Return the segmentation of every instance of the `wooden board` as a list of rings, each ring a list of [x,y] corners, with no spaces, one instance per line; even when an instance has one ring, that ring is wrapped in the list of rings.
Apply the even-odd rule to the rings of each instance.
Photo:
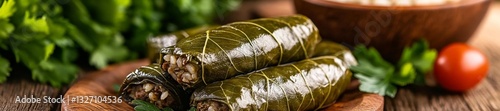
[[[408,88],[403,88],[399,90],[400,94],[398,94],[396,98],[385,98],[384,109],[390,111],[399,111],[438,110],[451,110],[458,111],[459,109],[477,111],[484,111],[491,110],[496,111],[500,110],[500,82],[500,53],[498,50],[500,46],[497,42],[500,35],[498,31],[500,28],[500,2],[495,2],[490,9],[487,16],[480,27],[477,31],[475,36],[469,43],[484,52],[490,59],[492,69],[487,78],[483,82],[479,84],[477,88],[468,93],[462,94],[451,94],[444,92],[440,92],[434,88],[429,89],[425,88],[417,89],[421,91],[411,92],[416,89]],[[37,98],[47,96],[57,97],[65,94],[67,87],[59,88],[60,89],[31,80],[31,74],[28,70],[23,72],[13,72],[6,82],[0,85],[0,105],[0,111],[25,111],[30,110],[51,111],[55,111],[63,109],[59,103],[39,103],[27,104],[15,103],[16,96],[33,95]],[[246,11],[234,12],[242,15],[236,15],[233,17],[226,18],[225,20],[239,21],[255,17],[253,16],[265,17],[265,13],[254,11],[253,7],[261,4],[266,1],[273,1],[271,0],[244,0],[242,7],[248,10]],[[268,5],[266,6],[283,7],[278,5]],[[234,17],[240,17],[239,19],[233,20]],[[279,1],[292,1],[290,0],[276,0]],[[252,2],[251,7],[247,2]],[[88,76],[89,75],[79,74],[81,76]],[[269,7],[263,7],[264,10]],[[288,5],[288,7],[292,7],[292,5]],[[80,77],[77,79],[84,79]],[[283,3],[287,4],[291,3]],[[86,71],[90,70],[82,70]]]
[[[127,74],[133,71],[137,68],[144,65],[148,64],[148,60],[140,60],[131,62],[120,64],[110,66],[100,71],[92,72],[76,82],[72,87],[71,86],[63,97],[69,99],[76,97],[89,96],[118,96],[116,91],[112,88],[114,84],[121,84],[125,78]],[[366,111],[370,110],[375,111],[382,111],[384,104],[384,98],[376,94],[370,94],[359,92],[357,88],[359,84],[357,81],[353,81],[348,88],[346,92],[340,98],[336,103],[325,109],[325,111]],[[133,108],[124,102],[120,103],[95,103],[97,102],[85,103],[73,102],[69,101],[69,102],[62,103],[61,110],[65,111],[84,110],[121,110],[119,111],[133,110]]]
[[[64,95],[64,99],[65,98],[71,99],[73,97],[96,96],[118,96],[118,92],[114,91],[113,85],[118,84],[118,85],[122,83],[126,76],[128,74],[133,71],[137,68],[141,66],[149,64],[148,60],[141,60],[125,63],[113,65],[99,71],[93,72],[87,75],[79,80],[72,86],[68,90]],[[65,111],[86,110],[91,110],[95,111],[100,110],[116,110],[121,111],[134,110],[129,105],[124,102],[118,103],[100,103],[96,102],[88,103],[81,103],[76,101],[74,102],[69,101],[61,104],[61,110]]]

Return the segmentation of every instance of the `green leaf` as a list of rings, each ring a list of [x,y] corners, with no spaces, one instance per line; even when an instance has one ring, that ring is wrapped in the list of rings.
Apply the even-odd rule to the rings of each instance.
[[[33,40],[26,42],[13,44],[12,49],[16,58],[17,63],[18,62],[22,62],[27,66],[30,68],[34,68],[38,66],[40,62],[47,59],[52,53],[54,49],[54,44],[46,41],[39,41]]]
[[[90,64],[91,64],[99,68],[104,68],[109,62],[113,62],[120,61],[126,59],[128,51],[125,47],[120,47],[106,46],[102,45],[104,46],[99,47],[96,51],[92,53],[90,60]]]
[[[68,32],[69,37],[70,37],[81,47],[86,51],[91,52],[89,51],[94,50],[95,47],[94,46],[92,43],[92,41],[88,39],[92,39],[89,37],[85,37],[74,25],[67,23],[69,24],[66,24]]]
[[[395,96],[397,92],[397,88],[388,81],[368,81],[364,79],[360,79],[361,86],[360,84],[359,90],[364,92],[375,93],[380,95],[383,96],[395,97]],[[357,78],[368,78],[370,77],[361,77],[364,75],[360,74],[355,74],[354,76]],[[370,80],[372,79],[368,79]]]
[[[354,72],[354,77],[358,78],[361,84],[359,88],[360,90],[365,92],[376,93],[383,96],[387,95],[393,98],[396,93],[396,87],[391,84],[391,79],[395,70],[394,66],[382,58],[379,53],[376,49],[372,48],[367,49],[364,45],[358,45],[353,52],[354,56],[358,59],[358,66],[351,66],[351,70]]]
[[[399,72],[394,74],[393,77],[392,79],[391,77],[391,82],[400,86],[406,86],[406,85],[414,83],[416,76],[417,75],[414,69],[412,64],[408,62],[401,67],[400,66]]]
[[[48,18],[45,16],[40,17],[42,18],[31,17],[29,12],[25,12],[25,17],[23,21],[23,26],[24,26],[30,29],[31,31],[36,32],[42,33],[45,34],[49,34],[49,32],[50,28],[48,27],[46,19]]]
[[[402,57],[398,63],[400,66],[405,63],[410,62],[414,65],[416,71],[419,73],[423,74],[431,70],[432,70],[433,64],[437,56],[437,52],[435,49],[431,49],[429,48],[429,44],[423,39],[422,39],[412,44],[414,45],[410,46],[412,47],[406,47],[403,51]]]
[[[56,46],[61,47],[73,47],[74,45],[74,41],[71,39],[66,37],[63,37],[59,38],[55,38],[52,40]]]
[[[11,33],[13,32],[15,27],[13,26],[15,25],[13,25],[6,20],[4,19],[0,19],[0,39],[4,39],[8,38]],[[12,1],[14,0],[9,0]]]
[[[180,0],[176,2],[176,4],[181,11],[183,11],[187,10],[191,7],[193,3],[192,4],[193,0]]]
[[[141,54],[145,54],[147,50],[142,50],[148,48],[145,46],[147,46],[146,42],[147,38],[151,36],[151,35],[158,34],[160,30],[160,28],[163,24],[161,20],[165,17],[164,13],[160,12],[160,10],[155,10],[155,5],[157,5],[155,0],[132,0],[132,3],[130,9],[132,13],[129,14],[130,18],[131,26],[127,32],[131,32],[133,34],[129,34],[126,42],[126,46],[130,49],[136,52],[133,53]]]
[[[425,76],[428,72],[432,70],[434,62],[437,56],[437,52],[435,49],[431,49],[429,48],[429,44],[423,39],[422,39],[418,41],[414,43],[413,43],[411,47],[406,47],[403,51],[402,57],[398,63],[398,64],[401,68],[403,64],[410,63],[413,65],[414,71],[416,73],[416,77],[415,78],[414,83],[418,85],[424,85],[425,83]]]
[[[43,57],[44,57],[44,60],[47,60],[54,51],[55,47],[55,44],[51,43],[49,45],[48,43],[45,47],[45,53]]]
[[[4,83],[7,79],[7,78],[10,74],[10,72],[11,70],[9,61],[1,56],[0,57],[0,83]]]
[[[40,62],[40,63],[37,68],[32,69],[32,79],[38,81],[42,83],[49,83],[53,86],[56,87],[60,87],[64,84],[65,84],[69,83],[75,79],[78,72],[78,68],[76,65],[72,64],[63,63],[59,61],[52,59],[51,59],[44,61]]]
[[[356,66],[351,67],[351,70],[363,74],[368,74],[371,76],[382,79],[382,78],[386,78],[391,74],[394,72],[394,66],[389,63],[382,58],[379,53],[376,49],[372,48],[367,49],[364,45],[360,45],[356,47],[353,53],[355,57],[356,57],[358,61],[358,65]]]
[[[191,111],[196,111],[196,107],[192,107],[188,110]]]
[[[131,3],[131,0],[104,0],[106,1],[98,0],[82,0],[81,2],[87,7],[87,11],[92,14],[92,18],[100,24],[107,25],[119,30],[126,28],[125,23],[127,19],[127,15],[126,15],[128,7],[130,7]]]
[[[120,84],[113,84],[112,86],[114,91],[117,92],[121,91],[120,90],[120,86],[121,88]]]
[[[86,51],[90,53],[94,52],[99,46],[103,45],[118,44],[114,41],[118,35],[120,35],[116,27],[109,26],[111,25],[100,24],[92,19],[91,13],[89,12],[90,8],[86,7],[82,1],[78,0],[73,0],[66,5],[64,5],[64,9],[65,9],[64,13],[69,21],[76,26],[69,27],[71,28],[70,33],[77,43],[79,43],[84,49]]]
[[[64,20],[63,18],[59,17],[57,18],[48,18],[46,19],[48,27],[50,27],[49,32],[50,36],[49,34],[50,39],[59,39],[66,38],[68,37],[64,37],[67,32],[66,27],[65,25],[70,24],[65,21]]]
[[[133,99],[132,104],[135,105],[134,110],[137,111],[159,111],[161,110],[154,105],[148,102],[146,102],[142,100],[134,100]]]
[[[372,48],[368,49],[363,45],[356,46],[353,52],[354,56],[358,59],[358,66],[351,66],[351,70],[356,73],[354,73],[354,77],[358,78],[361,84],[360,87],[360,91],[375,93],[382,95],[386,95],[392,97],[394,97],[397,91],[396,85],[401,86],[405,86],[409,84],[421,84],[425,82],[425,73],[432,69],[434,61],[437,55],[435,49],[429,49],[428,43],[424,40],[420,40],[412,45],[411,47],[405,47],[402,54],[400,61],[398,62],[397,69],[391,64],[383,59],[380,55],[376,49]]]
[[[387,75],[392,74],[394,71],[394,67],[392,66],[385,67],[381,65],[377,64],[372,64],[372,62],[364,59],[359,59],[357,63],[361,65],[353,66],[352,65],[351,70],[355,72],[357,72],[361,74],[368,74],[373,77],[377,78],[382,79],[387,77]]]
[[[4,50],[7,50],[9,48],[6,46],[10,45],[4,41],[3,42],[0,38],[0,48]]]
[[[61,51],[61,55],[60,59],[61,59],[63,63],[70,63],[75,60],[76,60],[78,56],[78,52],[77,49],[73,48],[62,48]]]
[[[437,51],[435,50],[426,50],[422,55],[418,57],[411,61],[414,65],[416,70],[421,73],[425,73],[433,69],[433,64],[437,56]]]
[[[0,9],[0,19],[7,19],[11,16],[16,12],[16,8],[14,7],[15,5],[15,0],[6,0],[1,4]]]
[[[175,111],[173,109],[169,107],[166,107],[161,110],[163,111]]]
[[[197,26],[204,25],[208,25],[212,23],[217,16],[220,17],[230,10],[235,9],[241,0],[166,0],[166,13],[168,14],[166,18],[170,23],[166,23],[164,27],[167,31],[175,31],[179,29],[185,29]]]

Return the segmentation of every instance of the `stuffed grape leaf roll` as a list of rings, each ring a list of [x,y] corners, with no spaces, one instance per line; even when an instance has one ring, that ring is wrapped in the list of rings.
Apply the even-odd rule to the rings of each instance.
[[[204,87],[196,90],[191,97],[191,105],[197,107],[197,110],[220,111],[235,110],[233,111],[247,110],[251,111],[260,110],[264,111],[273,110],[295,110],[299,111],[308,110],[317,110],[333,104],[335,101],[350,83],[352,73],[348,69],[351,65],[355,65],[356,61],[349,50],[343,46],[326,42],[321,42],[317,49],[324,48],[321,50],[317,50],[315,53],[318,57],[307,59],[297,62],[262,69],[244,75],[240,75],[233,78],[221,81],[215,82]]]
[[[161,48],[172,46],[176,44],[178,40],[189,37],[191,35],[205,31],[211,28],[217,27],[215,26],[199,26],[201,27],[197,27],[188,29],[160,35],[148,38],[147,41],[148,49],[148,53],[147,57],[154,63],[158,62],[159,57],[157,56],[161,55],[159,53]]]
[[[120,89],[120,95],[128,104],[132,104],[131,101],[134,100],[143,100],[150,103],[155,104],[158,108],[162,108],[168,106],[175,110],[186,110],[189,106],[189,102],[188,98],[191,93],[183,90],[181,86],[177,83],[169,76],[164,74],[164,73],[160,68],[160,64],[152,64],[147,66],[143,66],[130,73],[126,78]]]
[[[239,75],[267,67],[302,60],[311,57],[315,46],[320,40],[317,29],[310,19],[301,15],[276,18],[265,18],[240,22],[236,22],[225,25],[179,40],[175,46],[162,49],[162,69],[167,72],[179,83],[185,88],[203,86],[209,83],[222,80]]]

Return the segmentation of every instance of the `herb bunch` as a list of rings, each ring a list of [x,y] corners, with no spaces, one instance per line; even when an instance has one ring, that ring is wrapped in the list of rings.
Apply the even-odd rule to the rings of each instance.
[[[397,86],[405,86],[410,84],[414,84],[421,85],[425,84],[425,74],[432,70],[434,61],[435,61],[438,52],[434,49],[430,49],[428,43],[424,40],[419,40],[410,47],[405,47],[402,54],[401,58],[397,64],[392,64],[383,59],[377,50],[373,47],[369,48],[363,45],[356,46],[353,52],[354,56],[358,59],[358,66],[352,66],[351,69],[354,73],[354,77],[358,78],[361,84],[359,88],[360,91],[374,93],[384,96],[394,97],[397,92]]]

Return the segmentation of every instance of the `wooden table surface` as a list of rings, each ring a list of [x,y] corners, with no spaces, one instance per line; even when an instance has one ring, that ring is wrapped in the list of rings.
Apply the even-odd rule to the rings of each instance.
[[[468,43],[484,52],[490,61],[490,70],[488,76],[477,86],[472,90],[462,94],[453,93],[447,92],[441,89],[433,87],[407,87],[398,90],[396,97],[392,99],[387,97],[385,99],[385,110],[392,111],[434,111],[438,110],[453,111],[500,111],[500,35],[500,2],[495,2],[490,8],[488,13],[483,22],[472,39]]]
[[[409,87],[401,88],[395,98],[385,98],[385,110],[393,111],[394,110],[398,111],[417,110],[425,111],[436,110],[449,110],[453,111],[470,110],[477,111],[500,110],[500,43],[498,43],[500,39],[500,2],[496,2],[491,6],[489,11],[482,24],[472,39],[469,43],[485,53],[491,62],[489,74],[476,88],[468,92],[461,94],[451,93],[435,87]],[[58,97],[65,94],[67,87],[59,88],[54,88],[44,84],[40,84],[31,80],[30,81],[31,75],[25,74],[10,74],[13,75],[6,83],[0,85],[0,111],[23,111],[32,110],[53,111],[60,110],[60,104],[54,103],[45,103],[29,104],[15,103],[16,97],[23,98],[24,94],[28,99],[32,95],[36,98],[41,98],[45,96]],[[288,2],[283,2],[284,5],[292,5]],[[290,10],[290,8],[280,8],[283,10]]]

